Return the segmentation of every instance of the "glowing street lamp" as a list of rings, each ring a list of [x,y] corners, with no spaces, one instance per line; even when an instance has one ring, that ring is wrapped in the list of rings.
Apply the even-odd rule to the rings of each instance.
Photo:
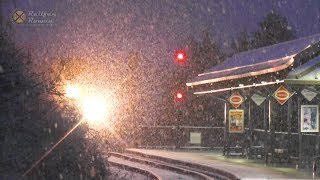
[[[81,103],[81,107],[83,115],[83,118],[87,120],[87,122],[91,125],[97,125],[101,124],[107,119],[108,111],[108,106],[107,102],[102,98],[104,97],[94,96],[87,96],[89,97],[84,97]]]
[[[68,98],[75,100],[76,104],[79,106],[82,111],[83,115],[83,118],[68,131],[63,137],[48,150],[35,162],[34,162],[28,170],[23,173],[22,178],[23,179],[46,157],[61,143],[84,121],[85,120],[87,121],[89,125],[98,125],[94,127],[100,127],[101,123],[105,120],[106,120],[108,112],[109,111],[111,110],[109,105],[102,95],[96,94],[92,95],[83,90],[80,86],[68,84],[65,87],[65,96]]]
[[[110,110],[111,105],[110,102],[112,101],[106,101],[105,97],[100,94],[92,92],[90,93],[84,90],[79,86],[73,85],[66,85],[65,90],[66,97],[70,98],[75,100],[76,104],[82,112],[83,118],[84,119],[91,125],[101,125],[107,118],[108,113],[111,109]]]

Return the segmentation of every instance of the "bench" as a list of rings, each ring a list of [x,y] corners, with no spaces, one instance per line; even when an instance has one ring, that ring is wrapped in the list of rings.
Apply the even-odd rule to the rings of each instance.
[[[225,150],[224,154],[227,153],[229,153],[226,155],[233,156],[247,156],[245,157],[250,158],[249,155],[249,148],[244,147],[240,146],[234,146],[236,147],[231,147],[227,148],[227,147],[223,150]],[[264,157],[264,147],[260,146],[251,146],[250,149],[250,156],[253,156],[258,159]]]
[[[264,155],[264,147],[260,146],[251,146],[250,150],[251,154],[251,156],[254,156],[256,158],[262,158]]]
[[[274,149],[273,153],[274,157],[273,155],[274,159],[280,160],[278,161],[281,163],[285,161],[287,164],[290,160],[290,157],[288,149]],[[268,156],[271,156],[271,153],[268,153]],[[268,160],[268,157],[267,158]]]
[[[244,153],[244,148],[240,146],[236,146],[234,147],[227,147],[225,150],[227,151],[227,155],[230,156],[242,156],[246,153]]]

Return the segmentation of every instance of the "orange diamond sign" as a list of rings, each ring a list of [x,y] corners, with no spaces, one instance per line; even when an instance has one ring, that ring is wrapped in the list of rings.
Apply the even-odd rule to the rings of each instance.
[[[283,86],[281,85],[274,93],[273,95],[276,100],[282,105],[285,104],[285,103],[293,94],[289,91]]]
[[[232,105],[234,108],[238,108],[242,103],[244,100],[244,98],[237,92],[234,93],[230,96],[228,100]]]

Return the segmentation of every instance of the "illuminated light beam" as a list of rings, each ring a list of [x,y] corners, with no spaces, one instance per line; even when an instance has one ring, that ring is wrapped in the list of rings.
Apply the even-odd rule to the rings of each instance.
[[[34,163],[32,165],[28,170],[24,172],[21,179],[24,179],[37,165],[53,151],[56,147],[72,133],[83,121],[85,119],[83,119],[80,121],[71,129],[55,144],[47,151]]]
[[[113,107],[115,103],[114,99],[110,97],[106,98],[107,94],[101,94],[100,91],[88,88],[82,87],[76,84],[67,84],[65,87],[65,93],[66,97],[74,100],[75,104],[81,111],[81,113],[83,117],[90,126],[94,126],[95,128],[102,127],[103,124],[108,117],[109,114],[113,111]]]
[[[87,120],[88,124],[100,126],[103,122],[103,121],[107,119],[108,114],[110,110],[111,104],[109,105],[107,101],[102,98],[104,97],[94,96],[87,96],[89,97],[84,97],[84,98],[81,103],[82,108],[83,118]]]

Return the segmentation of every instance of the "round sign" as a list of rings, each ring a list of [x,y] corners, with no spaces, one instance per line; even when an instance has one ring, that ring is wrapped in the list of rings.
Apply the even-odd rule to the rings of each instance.
[[[238,96],[236,95],[230,98],[231,103],[236,104],[241,104],[243,100],[241,96]]]
[[[284,86],[280,86],[274,93],[273,95],[278,102],[282,105],[292,96],[292,92],[291,94]]]
[[[275,95],[277,99],[282,100],[287,100],[290,96],[289,92],[284,90],[281,90],[277,91],[277,93]]]
[[[25,22],[27,18],[27,17],[24,11],[20,10],[17,10],[13,12],[12,17],[13,21],[17,24],[21,24]]]
[[[234,93],[230,96],[229,101],[233,106],[234,107],[236,108],[240,106],[244,100],[242,96],[238,93],[236,93],[238,92]]]

